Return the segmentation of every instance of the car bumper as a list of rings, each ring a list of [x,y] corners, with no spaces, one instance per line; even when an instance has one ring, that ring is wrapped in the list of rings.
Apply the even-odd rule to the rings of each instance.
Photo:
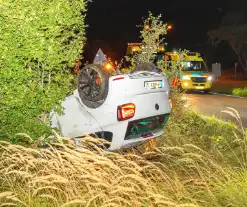
[[[168,114],[166,114],[158,115],[141,119],[138,119],[126,122],[126,126],[121,129],[124,129],[123,133],[119,133],[119,131],[118,130],[115,134],[113,131],[113,139],[111,145],[109,149],[110,151],[114,151],[120,149],[124,149],[133,147],[144,143],[152,139],[154,139],[160,136],[164,133],[164,129],[168,121],[170,114],[169,112]]]
[[[181,85],[182,89],[187,90],[210,90],[212,87],[212,82],[207,81],[207,82],[202,83],[194,82],[190,80],[183,80],[182,82],[181,80]]]
[[[164,134],[164,130],[160,130],[159,132],[155,133],[152,134],[154,135],[147,138],[140,137],[140,138],[133,139],[129,140],[125,140],[123,143],[121,147],[121,149],[128,149],[145,143],[153,139],[155,139],[163,135]],[[119,149],[120,148],[116,147],[112,144],[110,148],[109,147],[108,151],[115,151]]]

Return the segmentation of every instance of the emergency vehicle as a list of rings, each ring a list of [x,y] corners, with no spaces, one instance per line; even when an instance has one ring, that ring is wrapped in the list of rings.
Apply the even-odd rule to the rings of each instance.
[[[165,60],[170,62],[173,63],[180,61],[181,66],[181,70],[178,74],[176,78],[174,78],[172,82],[172,86],[178,86],[184,90],[188,91],[189,90],[196,90],[203,91],[206,93],[210,92],[212,87],[212,82],[213,80],[212,73],[209,72],[207,66],[200,53],[196,52],[189,52],[186,54],[181,58],[178,53],[174,52],[167,52],[165,55]]]

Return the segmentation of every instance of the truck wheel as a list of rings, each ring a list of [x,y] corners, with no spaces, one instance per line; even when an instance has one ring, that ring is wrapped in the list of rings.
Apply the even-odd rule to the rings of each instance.
[[[108,94],[109,79],[109,75],[105,69],[103,65],[97,64],[92,64],[85,66],[80,72],[78,79],[78,90],[81,101],[88,107],[91,108],[97,108],[103,104]]]
[[[161,73],[162,71],[161,69],[157,68],[154,64],[148,63],[142,63],[138,64],[135,68],[133,72],[143,71],[147,71]]]

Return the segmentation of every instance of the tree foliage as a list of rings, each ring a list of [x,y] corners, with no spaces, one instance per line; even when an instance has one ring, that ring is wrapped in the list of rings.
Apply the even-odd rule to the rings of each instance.
[[[244,68],[243,63],[244,61],[247,56],[247,19],[245,15],[241,13],[235,12],[231,13],[228,13],[223,17],[221,25],[218,29],[210,31],[208,33],[211,42],[216,45],[222,42],[223,41],[227,41],[232,49],[236,54],[238,57],[239,61],[240,62]]]
[[[142,48],[141,52],[135,55],[134,59],[136,63],[137,64],[145,62],[151,62],[153,61],[155,57],[155,53],[159,47],[160,45],[164,44],[165,39],[164,37],[167,33],[167,24],[162,21],[162,16],[160,15],[156,17],[150,12],[147,18],[143,20],[143,25],[139,26],[141,29],[140,34],[141,32],[140,39],[141,37]]]
[[[53,108],[59,108],[60,101],[71,91],[72,83],[72,77],[70,74],[69,68],[73,66],[76,60],[80,58],[85,40],[85,32],[84,15],[86,4],[84,0],[41,0],[0,0],[0,98],[0,115],[1,119],[0,130],[0,138],[5,139],[13,138],[16,133],[24,132],[36,137],[40,136],[48,132],[46,114]]]
[[[140,52],[136,53],[131,57],[125,57],[131,62],[131,66],[122,70],[122,72],[126,73],[133,70],[137,64],[144,63],[153,63],[155,62],[157,66],[163,70],[169,80],[173,79],[174,77],[178,76],[179,72],[181,69],[181,63],[184,57],[188,51],[186,50],[181,50],[177,51],[177,55],[179,56],[179,60],[175,62],[176,61],[167,61],[164,59],[165,47],[164,47],[164,51],[158,52],[158,48],[161,46],[165,46],[168,44],[165,41],[165,36],[167,33],[167,25],[162,19],[162,15],[154,16],[150,11],[149,14],[143,21],[143,25],[137,27],[141,28],[140,32],[140,36],[142,47]]]
[[[124,67],[121,71],[124,73],[128,72],[134,69],[136,65],[140,64],[141,63],[148,63],[153,62],[156,56],[157,49],[163,44],[164,45],[165,38],[164,37],[167,33],[167,24],[162,21],[162,15],[154,16],[150,11],[148,15],[144,20],[143,18],[143,24],[137,27],[141,28],[140,33],[140,41],[142,45],[141,47],[141,51],[130,56],[125,56],[125,60],[130,63],[130,65],[126,67]],[[122,67],[124,62],[126,61],[122,60],[122,65],[120,62],[120,67]]]

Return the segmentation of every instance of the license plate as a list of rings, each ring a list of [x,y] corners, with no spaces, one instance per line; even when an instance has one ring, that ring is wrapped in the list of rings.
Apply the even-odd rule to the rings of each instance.
[[[148,81],[144,82],[144,87],[149,89],[153,89],[162,88],[164,87],[163,81],[161,80],[157,81]]]
[[[196,89],[204,89],[204,87],[202,86],[198,86],[200,87],[196,87]]]

